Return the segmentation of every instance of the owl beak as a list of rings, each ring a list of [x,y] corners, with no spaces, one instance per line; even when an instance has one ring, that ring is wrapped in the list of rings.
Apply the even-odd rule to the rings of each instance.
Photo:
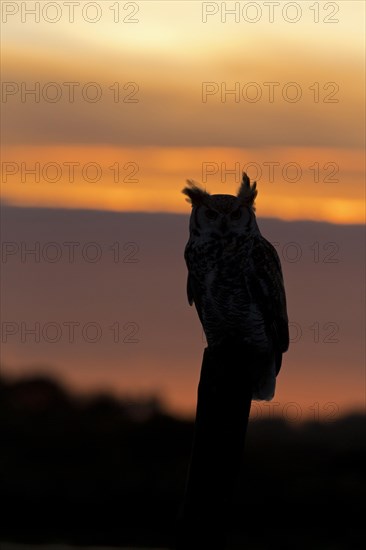
[[[220,228],[222,232],[226,232],[228,228],[226,219],[224,218],[223,218],[220,225]]]

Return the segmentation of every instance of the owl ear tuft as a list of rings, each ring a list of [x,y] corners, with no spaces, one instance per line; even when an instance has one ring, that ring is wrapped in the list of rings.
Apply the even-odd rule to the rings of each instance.
[[[243,172],[242,181],[240,188],[238,190],[237,197],[239,198],[243,205],[250,207],[255,210],[254,202],[258,192],[256,188],[256,181],[251,186],[250,179],[245,172]]]
[[[209,197],[209,193],[200,187],[197,183],[192,180],[186,180],[188,185],[182,190],[183,194],[187,195],[187,202],[191,203],[192,207],[200,205],[204,203]]]

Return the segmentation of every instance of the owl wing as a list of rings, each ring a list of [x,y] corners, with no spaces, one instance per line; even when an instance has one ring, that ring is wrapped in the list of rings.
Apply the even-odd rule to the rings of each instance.
[[[189,304],[192,306],[194,302],[201,323],[203,322],[202,317],[202,313],[201,298],[203,289],[202,289],[198,279],[195,276],[193,272],[194,262],[192,256],[193,254],[190,241],[189,241],[185,249],[184,255],[186,263],[188,269],[187,286],[187,296]]]
[[[289,344],[289,335],[288,320],[285,291],[281,265],[279,257],[274,247],[271,243],[261,236],[254,243],[251,256],[252,258],[252,266],[251,291],[254,299],[259,306],[263,314],[267,326],[269,326],[273,336],[275,345],[276,367],[276,374],[280,371],[282,360],[282,354],[288,350]]]
[[[193,285],[194,285],[192,276],[189,274],[188,273],[187,282],[187,296],[189,304],[190,305],[192,306],[194,301],[194,294]]]

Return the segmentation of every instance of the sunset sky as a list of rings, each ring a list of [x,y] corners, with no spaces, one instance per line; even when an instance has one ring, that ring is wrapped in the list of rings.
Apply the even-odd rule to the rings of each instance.
[[[22,263],[15,254],[3,267],[4,319],[47,322],[51,319],[101,319],[112,324],[121,309],[121,321],[137,319],[143,330],[142,344],[132,349],[124,346],[122,356],[109,346],[99,347],[96,353],[84,345],[60,348],[20,345],[15,338],[3,347],[2,361],[11,373],[27,372],[29,365],[55,365],[55,372],[78,387],[161,392],[172,410],[186,415],[194,410],[197,378],[203,344],[196,314],[186,303],[183,249],[188,233],[188,218],[161,214],[190,214],[181,191],[187,178],[197,180],[213,193],[236,193],[243,168],[258,182],[257,216],[265,221],[269,240],[301,242],[302,262],[284,261],[285,281],[288,289],[290,320],[301,324],[307,336],[288,353],[288,376],[283,375],[278,398],[281,402],[298,401],[307,411],[315,401],[322,406],[335,401],[345,410],[361,408],[364,401],[364,353],[360,333],[364,323],[362,280],[361,228],[353,227],[364,222],[365,89],[364,85],[365,3],[360,1],[316,2],[203,2],[195,1],[87,2],[80,0],[71,7],[67,2],[2,2],[2,163],[1,198],[4,209],[4,239],[33,245],[35,241],[98,240],[98,234],[104,235],[103,246],[110,246],[114,240],[137,242],[142,253],[135,273],[124,266],[60,265]],[[324,327],[329,321],[341,328],[341,338],[336,346],[318,346],[309,338],[315,322]],[[324,263],[329,242],[338,247],[337,263]],[[316,242],[322,256],[316,263],[312,254]],[[115,211],[108,217],[91,211]],[[334,386],[328,381],[335,371]],[[294,223],[284,226],[278,219]],[[224,8],[239,11],[225,14]]]
[[[61,1],[43,11],[44,1],[32,16],[35,2],[3,2],[2,64],[3,80],[3,155],[2,198],[9,204],[95,208],[123,211],[157,211],[186,212],[186,206],[179,192],[187,177],[202,181],[211,192],[235,192],[243,167],[260,185],[259,215],[289,219],[327,220],[337,223],[358,223],[363,221],[364,118],[363,113],[364,89],[364,2],[318,3],[318,14],[309,2],[297,2],[295,9],[284,2],[272,7],[259,3],[238,2],[239,13],[225,15],[220,3],[171,1],[117,2],[106,1],[97,3],[80,2],[73,10]],[[26,171],[35,169],[38,162],[39,177]],[[76,163],[70,179],[70,162]],[[25,93],[34,88],[38,95]],[[227,11],[236,3],[228,2]]]

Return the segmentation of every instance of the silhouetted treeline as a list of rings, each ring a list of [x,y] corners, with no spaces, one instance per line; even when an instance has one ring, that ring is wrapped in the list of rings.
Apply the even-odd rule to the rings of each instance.
[[[30,542],[65,542],[79,544],[169,546],[173,538],[174,521],[183,492],[193,433],[193,423],[174,418],[165,413],[156,398],[133,403],[101,394],[89,398],[72,396],[53,380],[43,377],[35,377],[14,382],[0,379],[1,417],[1,450],[2,540]],[[232,548],[350,549],[362,547],[364,520],[362,514],[366,484],[364,472],[366,461],[365,416],[355,415],[328,424],[310,423],[291,425],[281,420],[254,421],[249,424],[243,473],[238,489],[232,517]]]

